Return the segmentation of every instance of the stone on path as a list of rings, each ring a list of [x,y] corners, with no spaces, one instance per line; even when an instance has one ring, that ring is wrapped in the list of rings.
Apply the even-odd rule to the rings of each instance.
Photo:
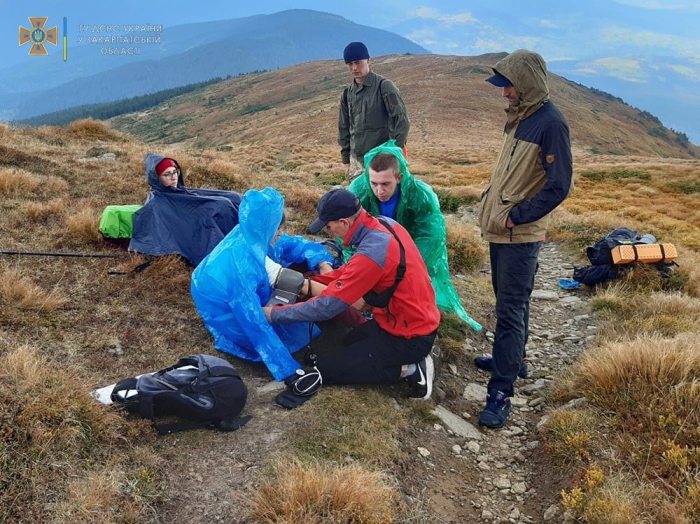
[[[484,402],[486,400],[487,392],[487,387],[474,383],[470,383],[465,387],[462,397],[468,400],[472,400],[480,402]]]
[[[462,437],[477,440],[481,440],[483,437],[476,427],[448,410],[442,406],[438,406],[431,412],[435,415],[451,430],[456,434]]]
[[[557,292],[553,291],[543,290],[534,290],[531,295],[531,299],[540,300],[559,300],[559,296]]]

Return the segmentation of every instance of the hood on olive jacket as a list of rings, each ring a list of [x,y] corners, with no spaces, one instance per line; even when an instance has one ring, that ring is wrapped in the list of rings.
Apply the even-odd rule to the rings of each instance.
[[[533,113],[549,100],[549,91],[547,81],[547,74],[545,61],[539,54],[526,50],[517,50],[498,62],[493,68],[495,72],[505,77],[521,95],[521,103],[516,106],[512,106],[506,109],[509,124],[525,119]]]

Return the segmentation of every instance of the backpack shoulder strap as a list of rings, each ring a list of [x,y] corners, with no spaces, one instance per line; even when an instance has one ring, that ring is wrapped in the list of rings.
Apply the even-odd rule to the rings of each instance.
[[[120,381],[115,385],[110,395],[110,399],[114,402],[119,403],[125,403],[127,399],[126,393],[131,390],[136,390],[136,384],[137,380],[134,376]],[[125,395],[118,395],[124,391]]]

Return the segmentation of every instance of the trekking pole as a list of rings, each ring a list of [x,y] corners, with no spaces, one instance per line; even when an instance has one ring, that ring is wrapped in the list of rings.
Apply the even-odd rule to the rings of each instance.
[[[72,253],[50,252],[17,251],[4,250],[0,250],[0,255],[20,255],[35,256],[70,257],[93,258],[122,258],[128,255],[120,254],[111,254],[89,253]]]

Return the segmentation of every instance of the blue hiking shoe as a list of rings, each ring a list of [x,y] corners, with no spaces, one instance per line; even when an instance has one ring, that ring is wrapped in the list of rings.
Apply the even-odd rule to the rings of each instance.
[[[493,369],[493,358],[488,355],[482,355],[474,358],[474,363],[477,368],[486,371],[491,372]],[[527,363],[525,359],[523,359],[518,375],[518,377],[524,379],[528,378],[528,367]]]
[[[500,428],[504,426],[511,410],[511,403],[510,398],[500,391],[495,391],[488,395],[485,407],[479,415],[479,425],[494,429]]]

